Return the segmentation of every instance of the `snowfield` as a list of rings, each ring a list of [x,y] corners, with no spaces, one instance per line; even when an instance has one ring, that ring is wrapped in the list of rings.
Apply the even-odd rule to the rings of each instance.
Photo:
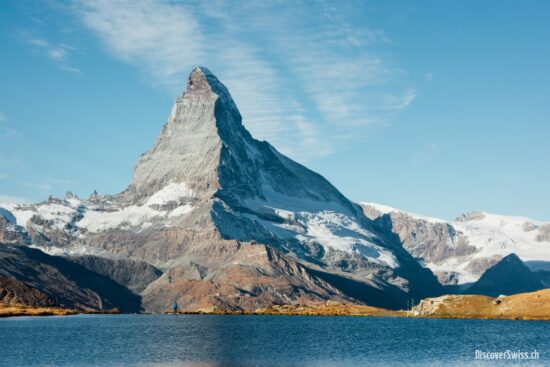
[[[550,242],[541,240],[540,230],[549,223],[522,217],[499,215],[482,212],[476,212],[460,216],[456,220],[448,222],[441,219],[421,216],[383,205],[363,202],[362,206],[368,206],[377,210],[382,214],[404,214],[417,221],[425,221],[427,225],[439,223],[450,224],[459,235],[463,235],[467,239],[468,244],[476,248],[475,253],[458,257],[449,257],[444,261],[436,263],[423,261],[423,265],[429,268],[434,272],[456,272],[459,280],[458,284],[473,282],[479,279],[480,275],[473,272],[471,264],[476,262],[492,258],[497,259],[515,253],[524,261],[545,261],[550,262]],[[453,242],[446,242],[441,245],[454,246]]]
[[[96,203],[73,198],[64,200],[55,199],[37,204],[0,204],[0,208],[5,209],[15,217],[18,225],[25,228],[33,215],[46,221],[54,228],[60,230],[67,230],[68,223],[73,223],[78,227],[92,233],[104,231],[116,228],[126,230],[135,229],[140,232],[153,225],[154,219],[171,218],[186,215],[194,209],[187,201],[193,198],[193,193],[185,183],[170,183],[154,194],[142,205],[118,206],[114,203],[107,201],[103,203]],[[157,207],[175,202],[175,208],[170,210],[162,210]]]

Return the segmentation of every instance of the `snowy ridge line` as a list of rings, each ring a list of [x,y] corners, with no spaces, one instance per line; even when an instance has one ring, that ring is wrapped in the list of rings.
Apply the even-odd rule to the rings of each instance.
[[[485,262],[491,264],[508,255],[514,253],[523,261],[545,261],[550,262],[550,240],[548,236],[550,232],[550,223],[539,221],[524,217],[492,214],[485,212],[475,212],[459,216],[456,221],[447,221],[421,216],[387,206],[365,202],[361,202],[361,206],[376,209],[379,213],[393,215],[392,220],[397,221],[405,221],[395,214],[405,215],[415,221],[426,221],[426,226],[410,226],[416,230],[422,229],[424,234],[435,230],[430,227],[441,223],[450,226],[456,233],[455,242],[462,237],[467,241],[467,245],[475,247],[475,252],[461,256],[450,256],[442,261],[432,262],[421,259],[422,265],[429,268],[434,272],[454,273],[458,280],[458,284],[473,282],[479,279],[484,266],[478,264]],[[456,246],[448,237],[439,244],[440,249]],[[402,223],[395,223],[399,228],[403,227]]]

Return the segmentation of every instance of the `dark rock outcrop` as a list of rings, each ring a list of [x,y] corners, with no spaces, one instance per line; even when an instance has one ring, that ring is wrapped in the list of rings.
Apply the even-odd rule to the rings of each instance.
[[[55,302],[45,294],[37,289],[30,286],[14,278],[5,276],[0,276],[0,303],[14,305],[24,305],[34,307],[45,307],[56,306]]]
[[[464,292],[470,294],[479,294],[491,296],[508,295],[535,291],[546,288],[537,274],[532,272],[517,255],[512,254],[505,257],[495,265],[491,267],[482,275],[480,279]]]
[[[89,255],[84,256],[70,257],[71,261],[80,265],[91,271],[105,276],[122,285],[137,294],[141,293],[147,286],[161,276],[163,272],[146,262],[122,259],[111,259]]]

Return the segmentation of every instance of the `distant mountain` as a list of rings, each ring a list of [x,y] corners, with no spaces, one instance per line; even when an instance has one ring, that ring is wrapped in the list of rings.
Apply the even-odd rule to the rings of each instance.
[[[480,279],[471,286],[465,292],[469,294],[481,294],[490,296],[509,295],[535,291],[547,288],[543,283],[539,275],[531,271],[521,260],[517,255],[512,254],[505,257],[495,265],[491,267],[482,275]]]
[[[407,250],[435,273],[442,284],[453,285],[461,285],[476,282],[484,272],[510,254],[515,254],[535,270],[547,268],[546,264],[550,264],[550,238],[548,234],[550,224],[526,218],[497,215],[481,212],[475,212],[463,215],[452,222],[421,216],[378,204],[362,203],[364,213],[383,230],[391,231],[398,236]]]
[[[195,68],[189,77],[186,91],[175,103],[167,123],[163,128],[153,149],[141,156],[135,168],[132,181],[126,190],[116,195],[93,194],[83,201],[70,193],[63,199],[51,197],[45,202],[27,205],[0,205],[10,226],[4,226],[4,236],[14,236],[17,231],[32,245],[53,254],[98,256],[114,260],[120,259],[147,262],[164,273],[141,290],[144,308],[153,311],[163,311],[175,300],[185,309],[215,306],[234,309],[251,309],[285,303],[304,303],[328,300],[363,303],[390,308],[404,307],[408,300],[440,294],[443,290],[430,270],[421,266],[407,251],[393,232],[376,224],[364,214],[362,208],[345,197],[323,177],[286,157],[267,142],[255,140],[243,126],[241,116],[227,89],[207,68]]]

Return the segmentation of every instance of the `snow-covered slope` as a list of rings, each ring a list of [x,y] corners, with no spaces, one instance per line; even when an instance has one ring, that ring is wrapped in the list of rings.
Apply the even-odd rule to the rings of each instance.
[[[482,212],[475,212],[463,215],[451,222],[417,215],[389,207],[370,203],[362,203],[363,209],[368,216],[398,234],[407,250],[420,259],[446,283],[459,284],[477,281],[483,272],[507,255],[516,254],[523,262],[536,261],[550,261],[550,240],[547,235],[550,223],[533,220],[529,218],[499,215]]]

